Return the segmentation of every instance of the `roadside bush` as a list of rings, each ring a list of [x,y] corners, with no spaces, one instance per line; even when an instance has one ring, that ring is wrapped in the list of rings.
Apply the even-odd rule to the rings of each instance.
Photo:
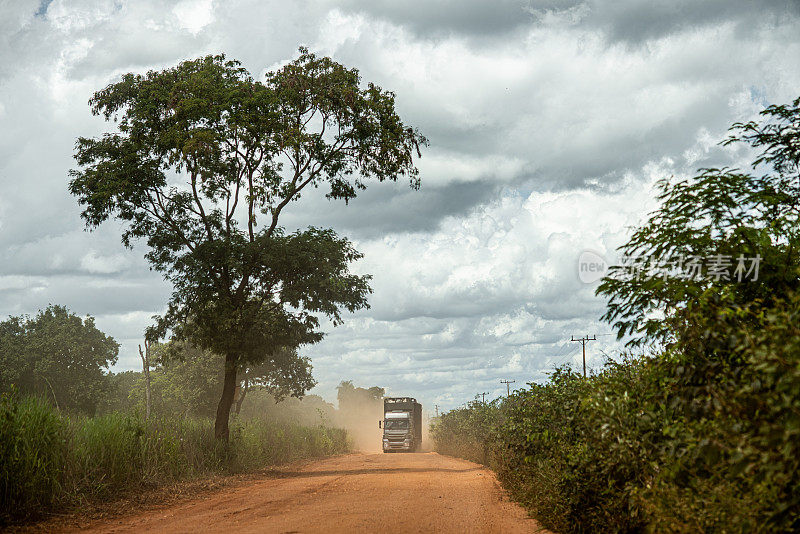
[[[641,527],[641,518],[632,509],[628,486],[640,471],[640,464],[628,455],[610,454],[615,445],[605,431],[606,427],[590,400],[603,391],[602,399],[613,397],[618,390],[625,387],[633,361],[620,364],[611,364],[601,373],[586,379],[567,368],[557,368],[546,385],[532,384],[529,390],[518,391],[503,403],[504,418],[491,433],[489,447],[492,452],[488,465],[498,473],[500,479],[515,498],[537,513],[537,517],[547,527],[561,532],[636,531]]]
[[[487,404],[477,401],[471,401],[467,407],[454,409],[441,417],[431,425],[431,435],[437,444],[437,451],[443,454],[464,458],[479,463],[486,463],[488,456],[488,439],[490,433],[500,417],[497,400]]]
[[[800,298],[796,295],[777,299],[766,309],[758,301],[746,306],[736,306],[723,296],[711,295],[698,302],[686,315],[680,338],[656,365],[665,404],[671,408],[666,439],[650,444],[651,454],[663,467],[655,473],[650,484],[637,492],[637,498],[658,530],[796,531],[800,529],[800,366]]]
[[[656,356],[607,363],[603,371],[586,379],[567,369],[557,369],[545,385],[533,384],[494,404],[490,410],[474,405],[443,414],[432,428],[437,451],[481,462],[491,467],[514,498],[529,508],[544,526],[560,532],[746,532],[759,531],[792,532],[800,531],[800,297],[792,295],[776,300],[766,309],[760,303],[740,307],[712,292],[685,313],[680,339]]]

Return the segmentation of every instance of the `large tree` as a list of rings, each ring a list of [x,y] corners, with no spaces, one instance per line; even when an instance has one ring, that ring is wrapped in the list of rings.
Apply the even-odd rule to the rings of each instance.
[[[288,233],[278,224],[282,211],[308,188],[326,187],[328,199],[352,200],[369,179],[394,181],[405,175],[414,189],[419,187],[418,171],[412,161],[426,141],[418,131],[404,124],[395,111],[394,94],[372,84],[362,87],[358,71],[302,49],[299,58],[257,81],[237,62],[218,55],[180,63],[176,67],[143,75],[129,74],[95,94],[90,101],[92,112],[117,121],[117,130],[97,138],[78,138],[75,156],[80,168],[71,172],[70,190],[84,207],[82,215],[90,229],[113,217],[124,223],[123,242],[128,247],[137,239],[145,239],[149,247],[146,257],[175,287],[165,314],[157,319],[153,335],[188,341],[225,357],[224,385],[216,416],[215,435],[227,440],[228,421],[240,366],[260,363],[270,349],[318,342],[322,337],[319,318],[326,315],[335,326],[341,322],[340,310],[354,311],[367,306],[369,276],[351,275],[348,265],[361,257],[348,240],[327,229],[313,228]]]
[[[0,323],[0,391],[8,391],[14,384],[22,393],[38,395],[55,403],[59,408],[93,415],[109,384],[106,371],[117,359],[119,344],[96,327],[92,317],[81,318],[63,306],[51,305],[33,317],[21,316],[11,317]]]

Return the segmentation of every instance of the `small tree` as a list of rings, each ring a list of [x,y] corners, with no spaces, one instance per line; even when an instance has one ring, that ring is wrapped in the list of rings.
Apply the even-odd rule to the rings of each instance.
[[[10,317],[0,324],[0,391],[8,391],[13,383],[22,393],[38,395],[54,402],[59,408],[93,414],[107,389],[108,381],[107,368],[116,362],[119,346],[114,339],[97,329],[92,317],[81,318],[62,306],[52,305],[31,318],[26,316]]]
[[[151,411],[151,383],[150,368],[151,364],[150,359],[150,349],[151,343],[146,339],[144,343],[145,347],[144,352],[140,343],[139,348],[139,353],[142,361],[144,380],[145,378],[145,399],[146,403],[145,414],[145,420],[149,419]]]
[[[129,247],[135,239],[145,239],[150,249],[146,257],[175,287],[166,313],[157,319],[156,335],[186,340],[225,357],[225,379],[214,428],[217,438],[228,439],[228,421],[240,366],[259,363],[273,349],[320,341],[319,314],[329,317],[335,326],[341,322],[340,309],[351,311],[367,307],[368,277],[350,274],[348,265],[361,257],[348,241],[329,230],[315,228],[287,233],[278,224],[283,209],[306,189],[327,184],[329,198],[350,201],[371,177],[380,181],[406,176],[414,189],[419,187],[418,171],[412,162],[426,138],[400,120],[394,109],[394,95],[372,84],[362,89],[358,72],[302,49],[299,58],[257,83],[239,63],[218,55],[184,62],[173,68],[141,75],[129,74],[95,94],[90,101],[92,112],[118,122],[118,131],[94,139],[78,138],[75,157],[81,169],[71,171],[70,191],[84,207],[82,216],[91,229],[113,216],[125,223],[122,242]]]
[[[316,385],[311,372],[311,363],[309,358],[300,356],[295,348],[280,347],[265,356],[258,364],[243,366],[236,400],[235,413],[239,414],[246,395],[254,387],[266,390],[275,401],[279,402],[287,397],[302,398],[305,392]]]

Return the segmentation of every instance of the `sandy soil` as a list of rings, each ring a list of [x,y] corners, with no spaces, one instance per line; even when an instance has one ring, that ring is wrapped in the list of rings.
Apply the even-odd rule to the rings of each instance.
[[[154,510],[84,524],[80,530],[99,533],[144,532],[275,532],[288,533],[311,532],[409,532],[496,533],[543,532],[524,510],[507,499],[491,471],[473,463],[429,453],[414,454],[352,454],[274,471],[260,479],[245,481],[239,485],[189,501]],[[76,531],[68,528],[58,530],[65,532]]]

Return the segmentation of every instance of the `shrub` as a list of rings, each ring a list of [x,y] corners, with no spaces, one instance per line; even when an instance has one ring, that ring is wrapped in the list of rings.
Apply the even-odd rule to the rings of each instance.
[[[497,400],[487,404],[473,400],[467,407],[455,409],[442,416],[431,425],[431,434],[437,445],[437,450],[443,454],[460,457],[479,463],[486,463],[488,451],[487,447],[489,434],[499,417]]]
[[[683,324],[680,338],[657,356],[608,363],[601,372],[586,379],[566,369],[557,369],[545,385],[534,384],[488,407],[474,404],[442,415],[433,428],[437,451],[479,461],[493,468],[514,497],[530,509],[543,525],[561,532],[631,532],[760,531],[793,532],[800,528],[800,295],[787,295],[764,307],[761,303],[739,306],[719,294],[709,293],[678,320]]]

